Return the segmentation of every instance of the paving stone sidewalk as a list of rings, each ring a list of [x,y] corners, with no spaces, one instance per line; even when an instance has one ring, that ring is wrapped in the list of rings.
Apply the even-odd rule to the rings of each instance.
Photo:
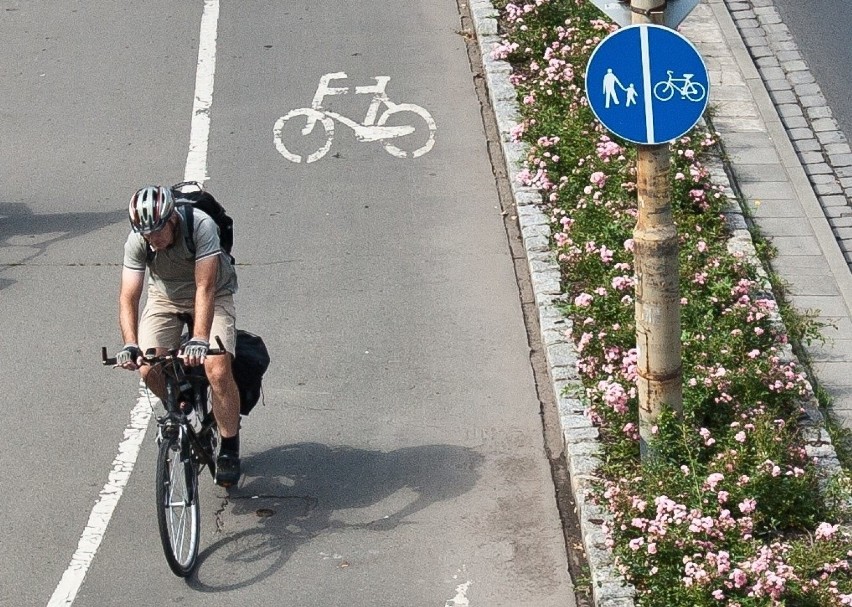
[[[845,171],[852,171],[852,153],[786,28],[770,0],[704,0],[683,24],[682,33],[691,39],[704,57],[710,71],[712,120],[730,162],[732,184],[753,216],[755,224],[779,252],[771,267],[789,286],[789,300],[799,311],[815,311],[819,320],[828,324],[823,331],[827,343],[807,347],[818,384],[832,396],[835,418],[852,429],[852,273],[849,266],[852,244],[843,239],[852,235],[852,214],[843,185]]]

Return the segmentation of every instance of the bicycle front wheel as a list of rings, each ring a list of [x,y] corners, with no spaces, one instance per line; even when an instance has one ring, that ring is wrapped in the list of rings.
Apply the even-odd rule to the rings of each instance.
[[[675,87],[670,81],[661,81],[654,86],[653,91],[654,96],[660,101],[669,101],[674,95],[675,91]]]
[[[200,530],[200,510],[197,487],[198,480],[197,471],[188,452],[188,446],[182,446],[178,436],[163,438],[159,448],[156,477],[156,495],[159,532],[166,559],[170,568],[177,576],[187,577],[195,567],[199,550]]]
[[[295,163],[312,163],[322,158],[330,149],[334,134],[334,124],[333,120],[320,111],[309,108],[298,108],[291,111],[277,120],[273,128],[274,144],[281,155],[288,160]],[[311,137],[318,122],[321,127],[322,134]],[[291,139],[290,148],[285,144],[285,139]],[[288,123],[299,128],[293,129],[288,129]],[[316,151],[310,152],[311,148]],[[297,152],[301,149],[302,153]]]
[[[417,158],[429,152],[435,144],[436,125],[434,119],[426,109],[414,104],[403,103],[399,104],[387,103],[388,109],[378,117],[377,126],[410,126],[413,134],[391,139],[383,140],[382,144],[388,153],[398,158]],[[405,117],[401,120],[396,114],[401,114]]]

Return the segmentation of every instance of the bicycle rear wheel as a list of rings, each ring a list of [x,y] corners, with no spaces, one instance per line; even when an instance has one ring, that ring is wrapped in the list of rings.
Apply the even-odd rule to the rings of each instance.
[[[188,447],[182,445],[179,436],[165,437],[160,444],[157,463],[156,486],[157,513],[160,537],[168,565],[177,576],[187,577],[195,567],[198,555],[200,534],[200,509],[197,487],[198,480],[197,471],[188,452]]]

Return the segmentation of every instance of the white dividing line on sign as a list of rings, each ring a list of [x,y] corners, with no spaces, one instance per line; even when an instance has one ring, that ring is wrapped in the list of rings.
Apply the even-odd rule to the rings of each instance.
[[[647,141],[652,144],[655,142],[654,123],[653,109],[651,101],[652,97],[652,89],[650,65],[650,52],[648,27],[640,27],[640,47],[643,78],[643,85],[645,104],[645,114],[647,137]]]
[[[125,431],[106,483],[100,493],[68,567],[64,573],[49,602],[47,607],[67,607],[72,605],[103,539],[108,525],[127,484],[138,456],[152,413],[152,403],[157,401],[145,388],[140,386],[140,395],[131,413],[131,420]],[[205,0],[202,14],[189,152],[187,158],[184,179],[204,182],[207,178],[207,156],[216,56],[216,45],[219,11],[219,0]]]

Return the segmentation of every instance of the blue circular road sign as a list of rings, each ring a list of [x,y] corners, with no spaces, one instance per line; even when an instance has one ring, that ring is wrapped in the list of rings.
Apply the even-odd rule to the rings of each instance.
[[[699,120],[707,106],[710,86],[707,69],[699,53],[687,39],[675,31],[659,25],[639,24],[621,29],[607,36],[594,50],[588,64],[585,81],[587,98],[594,113],[607,129],[626,140],[641,144],[658,144],[672,141],[688,132]]]

